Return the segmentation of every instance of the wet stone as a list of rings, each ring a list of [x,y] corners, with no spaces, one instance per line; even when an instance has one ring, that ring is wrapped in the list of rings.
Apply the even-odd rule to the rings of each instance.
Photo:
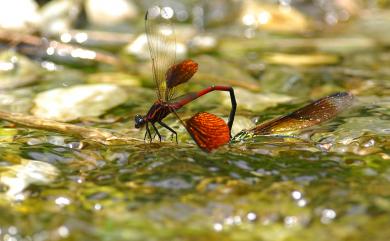
[[[60,88],[54,89],[44,92],[38,94],[34,100],[35,105],[32,111],[33,114],[38,117],[62,121],[69,121],[84,117],[98,116],[102,114],[107,110],[120,104],[126,101],[127,97],[126,92],[116,85],[108,84],[93,84],[89,85],[79,85],[66,88]]]
[[[26,57],[15,52],[11,50],[0,52],[0,90],[5,89],[11,89],[31,84],[38,81],[41,76],[43,72],[39,65]]]

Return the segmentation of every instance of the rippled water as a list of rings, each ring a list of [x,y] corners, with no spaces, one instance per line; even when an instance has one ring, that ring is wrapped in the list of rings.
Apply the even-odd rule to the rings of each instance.
[[[380,15],[364,15],[329,31],[308,37],[297,33],[260,35],[250,38],[219,35],[233,30],[221,27],[215,30],[219,38],[219,46],[208,54],[194,52],[189,56],[199,63],[200,71],[182,92],[199,89],[212,83],[227,84],[235,86],[238,103],[238,110],[233,132],[237,133],[264,121],[293,111],[315,99],[340,91],[350,91],[356,96],[354,105],[335,119],[318,126],[286,136],[260,136],[237,140],[211,153],[205,153],[197,147],[174,116],[167,117],[166,122],[178,131],[179,143],[172,142],[169,133],[161,129],[164,138],[163,142],[143,143],[144,130],[134,129],[134,114],[145,113],[156,98],[151,88],[149,63],[131,59],[134,70],[106,69],[105,65],[85,69],[64,65],[65,69],[43,74],[43,80],[0,93],[1,110],[29,113],[33,96],[45,90],[85,83],[107,82],[119,84],[128,95],[127,101],[97,117],[81,117],[71,122],[86,127],[97,127],[139,139],[132,144],[107,146],[63,134],[18,126],[5,121],[0,124],[0,239],[11,240],[278,240],[389,240],[390,204],[390,81],[390,64],[389,39],[382,35],[383,28],[372,29],[372,22],[379,21],[385,26],[390,26],[385,9]],[[207,111],[227,118],[229,111],[229,97],[216,92],[190,105],[180,112],[181,117],[189,117],[199,111]],[[366,28],[355,31],[364,19]],[[283,42],[281,50],[274,47]]]

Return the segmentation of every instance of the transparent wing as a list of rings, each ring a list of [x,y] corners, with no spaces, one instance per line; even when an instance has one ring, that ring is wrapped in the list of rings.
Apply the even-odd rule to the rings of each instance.
[[[353,101],[353,95],[349,93],[344,92],[338,93],[322,98],[307,105],[285,116],[280,117],[267,122],[261,124],[250,130],[253,134],[258,135],[263,135],[285,133],[298,130],[316,125],[326,121],[334,117],[341,112],[351,105]]]
[[[148,10],[145,16],[145,27],[148,43],[150,54],[152,60],[153,76],[156,86],[158,98],[161,100],[167,101],[168,99],[169,91],[166,84],[166,74],[169,68],[175,64],[176,58],[176,42],[174,29],[171,20],[173,16],[174,12],[172,8],[168,7],[154,6]]]

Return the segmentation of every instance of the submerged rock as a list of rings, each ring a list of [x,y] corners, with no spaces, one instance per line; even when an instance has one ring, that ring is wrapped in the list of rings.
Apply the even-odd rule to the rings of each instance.
[[[297,33],[304,32],[310,30],[310,24],[307,18],[301,13],[297,10],[290,6],[262,4],[252,0],[248,0],[250,1],[245,1],[240,20],[244,25],[257,28],[261,30],[265,30],[279,32],[293,33]]]
[[[67,88],[58,88],[43,92],[37,95],[34,101],[35,105],[32,112],[36,117],[51,119],[61,121],[70,121],[75,120],[81,117],[94,117],[102,114],[109,109],[118,105],[126,101],[127,95],[125,91],[116,85],[110,84],[93,84],[89,85],[79,85]]]
[[[215,1],[202,1],[202,7],[195,8],[193,12],[194,18],[198,21],[194,21],[200,25],[204,25],[208,27],[219,26],[227,25],[232,23],[236,19],[239,14],[240,8],[241,10],[242,1],[228,0],[221,0]],[[198,20],[202,18],[202,21]]]
[[[73,24],[77,19],[81,11],[81,5],[75,1],[61,0],[56,0],[48,3],[44,5],[40,11],[41,19],[42,17],[41,29],[44,33],[51,34],[58,34],[62,33],[71,29]]]
[[[32,101],[33,91],[29,88],[22,88],[24,89],[20,89],[9,91],[0,91],[0,110],[15,113],[28,113],[32,106]]]
[[[388,120],[377,118],[379,117],[353,117],[346,119],[346,123],[339,126],[333,134],[335,134],[337,143],[345,144],[347,145],[355,141],[366,133],[373,133],[377,135],[390,135],[390,124]]]
[[[387,155],[383,151],[389,148],[388,136],[390,136],[390,128],[389,121],[376,115],[372,116],[366,116],[352,117],[344,119],[342,124],[340,124],[333,132],[319,133],[314,134],[311,138],[314,141],[318,142],[318,148],[342,153],[349,152],[361,155],[367,155],[375,153],[381,153],[385,156]],[[386,115],[384,112],[378,115]],[[376,110],[381,112],[379,107]]]
[[[104,26],[109,26],[126,22],[130,19],[134,19],[138,14],[138,9],[132,1],[126,0],[112,0],[108,1],[104,0],[86,0],[85,5],[86,13],[90,22],[95,25]]]
[[[135,36],[133,33],[123,33],[108,31],[91,30],[81,29],[73,29],[64,33],[60,37],[61,41],[65,43],[77,44],[81,44],[83,47],[97,49],[113,51],[117,51],[121,49],[125,46],[132,41]]]
[[[235,118],[234,123],[232,127],[232,131],[231,132],[232,136],[234,136],[236,135],[243,130],[246,130],[254,127],[254,123],[248,118],[244,116],[238,115],[236,115]],[[225,119],[226,121],[229,119]]]
[[[100,73],[95,73],[88,76],[87,82],[90,83],[105,83],[121,85],[128,86],[140,86],[140,81],[138,77],[136,76],[121,72],[98,72]]]
[[[205,53],[216,51],[218,46],[218,40],[216,36],[209,34],[198,34],[191,39],[188,44],[189,48],[189,51],[194,54]]]
[[[259,90],[259,85],[254,78],[245,71],[234,65],[226,61],[207,55],[202,55],[195,58],[194,57],[194,61],[198,63],[199,67],[198,72],[194,76],[192,81],[206,82],[208,85],[213,84],[219,84],[237,86],[252,90]]]
[[[7,167],[5,172],[0,173],[0,183],[5,185],[9,188],[6,193],[7,197],[13,200],[17,200],[24,199],[24,195],[20,196],[19,195],[22,191],[30,185],[33,184],[44,185],[53,182],[58,175],[59,171],[56,167],[48,163],[40,161],[32,160],[22,159],[20,164]]]
[[[340,61],[340,58],[336,55],[316,53],[312,54],[294,54],[276,53],[272,53],[264,56],[263,59],[266,62],[272,64],[284,65],[297,66],[305,66],[320,65],[324,65],[335,64]]]
[[[11,1],[0,1],[0,28],[9,30],[20,31],[28,31],[32,29],[31,27],[39,24],[40,18],[38,12],[38,7],[37,3],[33,0],[15,0]]]
[[[253,93],[244,89],[240,88],[235,88],[235,92],[237,103],[239,103],[241,109],[243,108],[249,110],[257,112],[264,110],[270,107],[273,107],[279,104],[284,103],[291,101],[294,98],[286,95],[270,93]],[[230,106],[230,98],[225,98],[223,102],[225,106]]]
[[[372,11],[361,15],[356,21],[351,24],[349,31],[354,34],[365,36],[369,36],[374,43],[375,47],[377,47],[381,45],[386,46],[390,46],[390,34],[388,30],[390,26],[390,12],[388,9],[383,11]]]
[[[19,87],[27,85],[32,83],[37,82],[43,71],[40,66],[26,57],[15,52],[10,50],[0,53],[0,89],[10,89]]]
[[[146,34],[141,34],[132,42],[125,47],[125,52],[139,59],[145,60],[149,60],[150,58],[149,48]],[[187,55],[187,46],[184,44],[180,42],[176,42],[176,58],[178,59],[182,59],[186,57]],[[172,49],[168,47],[165,48],[161,47],[160,51],[171,51]],[[155,40],[160,42],[157,43],[161,46],[163,46],[168,43],[163,42],[160,40]],[[162,53],[162,56],[164,56],[164,53]]]

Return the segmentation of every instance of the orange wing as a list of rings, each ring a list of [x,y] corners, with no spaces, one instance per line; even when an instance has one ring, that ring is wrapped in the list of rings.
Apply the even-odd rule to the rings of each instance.
[[[230,140],[230,131],[227,125],[224,120],[212,114],[205,112],[200,112],[195,115],[186,121],[186,129],[197,144],[202,150],[209,152],[220,147],[221,146],[228,143]]]
[[[185,60],[181,62],[172,66],[167,70],[166,75],[166,91],[165,95],[167,101],[172,100],[175,96],[175,92],[176,86],[186,82],[191,79],[193,75],[197,72],[198,68],[198,64],[192,60]]]
[[[168,88],[172,88],[178,85],[186,82],[190,79],[191,79],[198,69],[198,64],[192,60],[188,59],[190,60],[185,60],[178,64],[174,65],[168,69],[167,73],[166,74],[166,80],[167,86]]]

